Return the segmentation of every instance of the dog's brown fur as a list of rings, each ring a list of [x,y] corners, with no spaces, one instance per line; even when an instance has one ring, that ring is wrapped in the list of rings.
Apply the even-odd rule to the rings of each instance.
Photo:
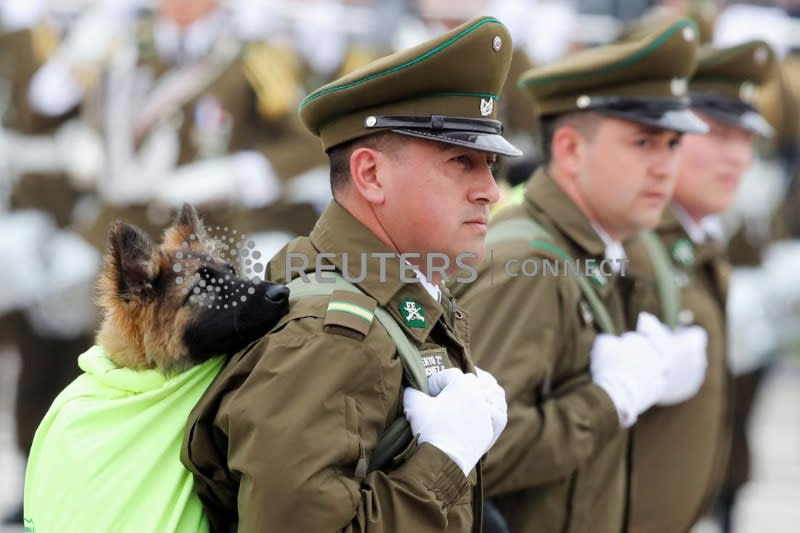
[[[213,331],[227,332],[228,324],[231,333],[235,335],[237,326],[242,320],[241,314],[249,311],[242,305],[240,309],[222,312],[210,310],[191,293],[194,282],[200,279],[200,270],[210,268],[236,276],[233,268],[214,255],[214,243],[209,239],[201,221],[192,206],[184,205],[173,224],[165,231],[161,244],[157,247],[138,227],[118,222],[111,228],[104,260],[104,268],[99,283],[99,300],[104,316],[96,341],[117,365],[134,369],[157,368],[166,373],[182,371],[199,362],[205,356],[194,353],[187,331],[206,320],[213,326]],[[277,319],[271,313],[251,308],[249,312],[262,312],[258,336],[268,331]],[[224,351],[237,350],[253,340],[253,331],[239,336],[238,341],[224,346]],[[264,299],[266,303],[276,307],[279,303]],[[235,277],[237,283],[253,283]],[[262,282],[253,286],[271,286]]]

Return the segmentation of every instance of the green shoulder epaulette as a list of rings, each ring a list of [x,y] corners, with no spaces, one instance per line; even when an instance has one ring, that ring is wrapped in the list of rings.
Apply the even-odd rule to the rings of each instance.
[[[327,308],[323,326],[333,325],[348,328],[366,336],[373,322],[377,301],[364,294],[340,290],[336,290],[331,295]]]

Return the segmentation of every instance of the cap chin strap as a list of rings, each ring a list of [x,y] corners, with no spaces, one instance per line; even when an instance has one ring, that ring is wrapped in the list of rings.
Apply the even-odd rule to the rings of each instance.
[[[425,129],[441,131],[453,131],[502,135],[503,131],[502,122],[490,119],[480,119],[464,117],[453,117],[442,115],[431,115],[429,116],[368,116],[365,120],[365,127],[372,129],[384,128],[397,129]]]

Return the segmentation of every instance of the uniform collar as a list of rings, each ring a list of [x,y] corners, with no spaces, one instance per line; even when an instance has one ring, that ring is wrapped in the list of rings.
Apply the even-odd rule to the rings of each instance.
[[[610,267],[616,272],[618,272],[620,268],[620,261],[628,259],[622,242],[613,240],[602,227],[592,222],[592,226],[605,245],[604,258],[610,262]]]
[[[720,219],[716,216],[711,216],[705,217],[698,222],[693,219],[683,207],[676,203],[672,203],[671,209],[675,217],[691,240],[696,244],[703,244],[708,240],[719,241],[723,240],[723,231]]]
[[[443,312],[441,305],[421,283],[404,283],[401,277],[400,258],[334,199],[327,207],[317,222],[309,237],[312,245],[320,252],[331,253],[333,257],[325,256],[325,261],[335,266],[341,273],[345,267],[343,258],[347,256],[347,266],[348,274],[353,277],[359,276],[362,263],[361,254],[366,254],[367,273],[364,280],[356,284],[359,288],[385,308],[408,333],[420,342],[427,338],[433,326],[439,319]],[[424,327],[409,327],[401,311],[408,299],[424,309]],[[381,276],[381,259],[374,254],[386,254],[384,276]],[[411,272],[406,271],[406,278],[410,277]]]
[[[664,212],[657,228],[659,235],[668,240],[664,242],[670,246],[677,240],[685,239],[693,243],[694,260],[695,264],[702,264],[708,261],[724,257],[725,248],[722,239],[716,237],[715,231],[709,228],[715,223],[720,223],[717,216],[706,217],[710,220],[703,219],[701,225],[691,219],[683,208],[673,202]],[[688,227],[694,227],[695,237],[690,234]],[[702,234],[701,241],[695,239]]]
[[[437,302],[441,302],[441,290],[439,286],[430,282],[424,274],[419,270],[415,269],[414,271],[421,284],[432,298]]]
[[[525,194],[527,201],[546,214],[560,232],[577,246],[583,253],[594,257],[604,255],[607,247],[587,216],[582,212],[574,202],[555,182],[546,172],[544,168],[540,168],[529,181]]]

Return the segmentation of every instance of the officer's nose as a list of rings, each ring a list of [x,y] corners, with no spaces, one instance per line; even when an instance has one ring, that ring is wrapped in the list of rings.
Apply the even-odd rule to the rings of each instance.
[[[469,200],[473,203],[486,204],[491,205],[497,202],[500,196],[499,189],[491,170],[487,167],[486,172],[481,174],[480,180],[469,194]]]

